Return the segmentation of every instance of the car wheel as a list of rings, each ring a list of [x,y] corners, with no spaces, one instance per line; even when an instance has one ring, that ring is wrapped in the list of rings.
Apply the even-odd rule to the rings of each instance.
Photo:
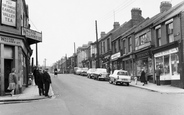
[[[112,82],[113,81],[109,80],[109,83],[112,84]]]
[[[129,83],[127,83],[127,86],[129,86]]]

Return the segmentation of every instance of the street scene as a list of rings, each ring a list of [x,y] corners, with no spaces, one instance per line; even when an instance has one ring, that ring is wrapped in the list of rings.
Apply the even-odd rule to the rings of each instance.
[[[85,0],[55,0],[50,2],[42,0],[37,1],[29,0],[1,0],[0,4],[1,8],[0,33],[0,115],[183,115],[184,111],[184,13],[184,0]]]
[[[53,98],[44,98],[37,100],[31,100],[14,103],[2,104],[0,106],[0,114],[3,115],[24,115],[22,114],[31,115],[74,115],[136,115],[182,115],[184,111],[183,109],[184,105],[184,92],[172,92],[168,93],[158,92],[140,88],[133,85],[128,86],[124,85],[113,85],[108,83],[108,81],[100,81],[88,78],[83,76],[70,74],[59,74],[57,77],[52,74],[52,89],[54,93]],[[138,81],[138,86],[143,84]],[[156,85],[153,87],[157,87]],[[38,93],[34,95],[38,95]]]

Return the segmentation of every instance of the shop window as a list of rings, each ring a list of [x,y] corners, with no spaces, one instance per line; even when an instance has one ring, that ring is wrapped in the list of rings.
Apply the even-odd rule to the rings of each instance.
[[[156,67],[159,66],[162,72],[163,75],[163,57],[156,57],[156,61],[155,59],[156,63]]]
[[[172,54],[171,55],[171,63],[172,71],[172,75],[176,75],[179,74],[179,61],[178,54],[176,53]]]
[[[169,61],[169,55],[165,55],[167,56],[164,56],[164,73],[166,74],[170,74],[170,70]]]

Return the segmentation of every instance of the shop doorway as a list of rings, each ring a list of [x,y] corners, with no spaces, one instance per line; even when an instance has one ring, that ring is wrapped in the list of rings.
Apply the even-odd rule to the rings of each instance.
[[[7,92],[8,92],[7,87],[8,89],[9,81],[9,73],[10,73],[12,68],[12,64],[13,60],[11,59],[5,59],[4,62],[4,89],[5,87],[4,91]]]

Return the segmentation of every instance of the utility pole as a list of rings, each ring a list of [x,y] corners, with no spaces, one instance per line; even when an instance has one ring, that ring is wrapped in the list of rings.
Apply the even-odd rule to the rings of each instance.
[[[36,65],[38,68],[38,47],[36,42]]]
[[[96,60],[97,58],[96,63],[96,68],[99,68],[99,49],[98,36],[97,24],[97,20],[95,20],[96,34],[96,44],[97,52],[97,56]]]

